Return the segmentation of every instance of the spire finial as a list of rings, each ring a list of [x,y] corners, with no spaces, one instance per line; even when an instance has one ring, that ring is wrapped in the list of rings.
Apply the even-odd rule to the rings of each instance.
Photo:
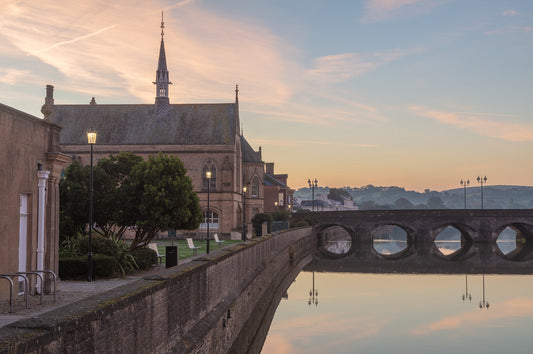
[[[238,102],[238,95],[239,91],[238,84],[236,84],[235,95],[236,93],[236,102]]]
[[[163,9],[161,15],[162,15],[161,22],[161,36],[163,39],[164,33],[164,27],[165,29],[163,15]]]

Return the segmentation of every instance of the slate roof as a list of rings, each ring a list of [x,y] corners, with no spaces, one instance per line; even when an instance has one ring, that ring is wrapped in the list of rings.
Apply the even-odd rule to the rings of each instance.
[[[86,133],[93,128],[98,134],[97,144],[102,145],[161,144],[194,145],[219,144],[230,145],[235,143],[235,138],[238,133],[238,105],[234,103],[222,103],[220,104],[169,104],[163,114],[154,115],[154,104],[125,104],[121,105],[113,104],[109,105],[101,104],[75,105],[53,105],[53,112],[49,117],[50,121],[63,127],[60,139],[60,144],[69,145],[87,144]]]
[[[241,135],[241,141],[242,161],[245,162],[251,162],[262,163],[261,149],[260,147],[259,151],[254,151],[253,149],[244,137],[245,136]]]

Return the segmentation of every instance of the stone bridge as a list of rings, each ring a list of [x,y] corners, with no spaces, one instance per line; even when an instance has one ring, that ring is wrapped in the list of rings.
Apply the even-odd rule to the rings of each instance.
[[[311,223],[318,238],[320,263],[321,270],[336,271],[355,271],[432,272],[447,272],[460,273],[464,271],[506,273],[510,272],[527,273],[533,271],[533,210],[512,210],[508,209],[500,210],[444,210],[390,210],[331,212],[314,212],[294,214],[293,221],[305,220]],[[379,233],[380,228],[395,226],[406,232],[406,246],[404,250],[394,255],[384,255],[377,252],[374,247],[374,240]],[[441,232],[449,226],[455,228],[460,234],[460,249],[450,254],[443,254],[434,242]],[[336,229],[344,230],[347,235],[350,246],[340,254],[326,251],[325,243],[329,232]],[[501,232],[508,227],[515,231],[518,242],[515,250],[504,255],[496,243]]]

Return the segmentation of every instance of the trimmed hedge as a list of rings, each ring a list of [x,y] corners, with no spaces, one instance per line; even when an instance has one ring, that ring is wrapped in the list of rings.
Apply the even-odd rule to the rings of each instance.
[[[59,262],[59,276],[63,279],[82,279],[87,277],[88,271],[88,259],[87,255],[70,255],[68,256],[60,257]],[[93,254],[92,261],[93,259],[93,277],[97,278],[100,277],[104,278],[114,276],[118,274],[119,270],[118,264],[113,256],[101,254]]]

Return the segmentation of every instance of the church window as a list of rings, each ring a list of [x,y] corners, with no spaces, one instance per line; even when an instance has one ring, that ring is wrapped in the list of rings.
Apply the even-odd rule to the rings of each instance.
[[[203,211],[203,221],[200,225],[200,229],[207,229],[207,224],[209,221],[209,226],[210,230],[218,229],[219,227],[219,215],[215,211],[211,210],[209,212],[209,219],[208,216],[207,211]]]
[[[202,188],[206,192],[208,188],[208,183],[210,183],[209,188],[213,192],[216,188],[216,182],[217,176],[216,167],[212,160],[208,160],[204,165],[203,169],[202,170],[203,181]],[[211,178],[209,179],[205,176],[207,171],[211,171]]]
[[[259,195],[259,181],[257,177],[254,177],[252,181],[252,187],[251,189],[252,197],[258,197]]]

